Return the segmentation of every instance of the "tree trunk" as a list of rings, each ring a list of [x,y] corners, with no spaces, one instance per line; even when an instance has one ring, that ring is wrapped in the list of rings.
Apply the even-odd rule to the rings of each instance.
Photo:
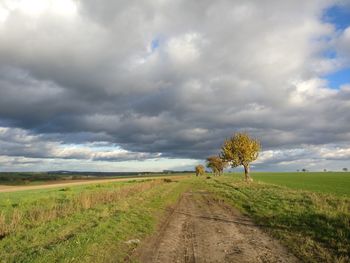
[[[249,163],[248,165],[244,165],[245,178],[245,182],[246,181],[248,182],[253,181],[251,177],[250,176],[250,170]]]

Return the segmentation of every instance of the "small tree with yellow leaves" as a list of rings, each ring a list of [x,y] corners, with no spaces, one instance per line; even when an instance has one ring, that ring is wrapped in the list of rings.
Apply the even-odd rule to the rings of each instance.
[[[219,156],[211,156],[206,159],[207,167],[211,169],[212,170],[214,175],[218,175],[220,176],[223,172],[224,168],[227,166],[227,162],[223,161]]]
[[[245,177],[245,181],[252,181],[250,174],[250,163],[257,159],[260,149],[261,151],[261,146],[259,140],[250,137],[248,133],[235,133],[230,139],[226,139],[222,147],[220,156],[225,162],[229,162],[233,168],[241,165],[244,167]]]
[[[198,165],[196,167],[195,166],[196,176],[200,176],[205,174],[205,167],[202,165]]]

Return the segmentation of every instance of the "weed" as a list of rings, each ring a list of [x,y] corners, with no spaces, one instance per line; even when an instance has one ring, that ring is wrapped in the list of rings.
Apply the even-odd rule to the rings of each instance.
[[[163,181],[167,183],[174,182],[169,178],[164,178]]]

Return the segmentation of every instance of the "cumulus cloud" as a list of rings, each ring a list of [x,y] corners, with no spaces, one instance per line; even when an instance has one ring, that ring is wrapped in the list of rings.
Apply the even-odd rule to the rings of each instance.
[[[275,153],[272,159],[265,159],[269,151],[283,151],[288,158],[307,159],[307,155],[295,155],[289,153],[306,145],[320,148],[331,144],[345,150],[350,140],[349,89],[346,85],[337,90],[329,88],[324,75],[346,66],[349,60],[349,28],[339,31],[331,23],[321,20],[325,10],[338,2],[330,0],[292,1],[200,1],[98,1],[65,1],[0,0],[0,123],[6,130],[0,151],[1,155],[22,158],[84,159],[90,162],[84,166],[91,168],[98,161],[133,160],[144,160],[156,158],[175,158],[200,159],[217,152],[224,138],[239,130],[247,131],[260,138],[266,152],[262,160],[280,162]],[[20,142],[16,136],[20,134],[33,142]],[[337,56],[324,56],[328,50],[336,50]],[[94,147],[97,142],[107,143],[107,147]]]

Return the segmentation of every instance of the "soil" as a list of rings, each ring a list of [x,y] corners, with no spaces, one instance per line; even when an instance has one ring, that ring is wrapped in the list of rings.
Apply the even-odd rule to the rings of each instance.
[[[301,262],[290,253],[278,242],[261,230],[248,218],[244,216],[221,200],[214,199],[209,193],[203,192],[188,192],[183,195],[175,207],[168,212],[167,216],[155,234],[142,242],[140,246],[134,253],[134,257],[141,262],[235,262],[243,263],[248,262],[264,262],[268,263],[279,262]]]

